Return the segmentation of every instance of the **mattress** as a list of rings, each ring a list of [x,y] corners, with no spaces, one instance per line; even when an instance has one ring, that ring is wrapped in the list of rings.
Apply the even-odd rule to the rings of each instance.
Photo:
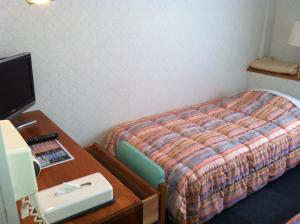
[[[266,91],[258,90],[251,90],[226,98],[152,116],[122,124],[114,128],[110,133],[107,140],[106,148],[113,154],[119,141],[124,140],[128,142],[164,169],[168,186],[167,209],[179,223],[203,223],[223,210],[264,186],[270,181],[280,177],[286,170],[298,165],[300,158],[300,110],[296,105],[286,98]]]

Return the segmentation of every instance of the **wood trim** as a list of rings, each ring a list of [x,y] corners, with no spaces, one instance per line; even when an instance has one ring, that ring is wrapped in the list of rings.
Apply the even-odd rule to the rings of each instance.
[[[164,224],[166,220],[166,211],[167,195],[167,184],[165,183],[163,183],[158,186],[158,190],[160,193],[159,208],[160,212],[159,213],[160,217],[159,218],[159,222],[160,224]]]
[[[129,208],[125,210],[121,210],[120,212],[115,212],[115,214],[111,216],[108,216],[104,219],[100,221],[93,222],[93,224],[123,224],[124,222],[128,222],[136,224],[143,224],[142,219],[142,211],[143,207],[141,202],[140,204],[136,206],[132,206]]]
[[[267,71],[257,69],[249,67],[248,66],[247,71],[261,74],[265,75],[272,76],[285,79],[296,81],[300,81],[300,79],[295,75],[290,75],[282,73],[278,73]]]

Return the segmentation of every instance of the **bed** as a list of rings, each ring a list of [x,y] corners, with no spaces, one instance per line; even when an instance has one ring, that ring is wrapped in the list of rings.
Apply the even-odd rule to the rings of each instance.
[[[178,223],[203,223],[230,206],[263,187],[269,182],[281,176],[285,171],[298,165],[300,158],[300,109],[296,106],[299,102],[293,98],[276,92],[259,90],[250,90],[234,96],[156,115],[125,123],[114,128],[109,134],[105,148],[113,155],[126,155],[125,163],[135,163],[136,155],[128,153],[125,146],[120,147],[124,142],[129,146],[163,170],[163,177],[168,186],[167,203],[167,208],[170,214],[175,218]],[[156,176],[147,174],[147,169],[142,172],[137,168],[141,176],[146,175],[146,179]],[[148,167],[147,162],[140,162],[139,167]],[[162,181],[156,182],[152,180],[157,185]]]
[[[300,224],[300,214],[297,214],[297,215],[290,219],[286,224]]]
[[[295,216],[286,223],[287,224],[300,224],[300,214],[298,214]]]

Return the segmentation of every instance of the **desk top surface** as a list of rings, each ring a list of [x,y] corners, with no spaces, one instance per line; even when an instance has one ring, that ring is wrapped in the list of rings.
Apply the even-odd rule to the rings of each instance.
[[[113,187],[115,201],[114,203],[103,208],[101,208],[67,222],[68,224],[91,223],[100,223],[116,216],[127,210],[132,209],[141,203],[137,196],[136,196],[116,178],[78,144],[44,114],[40,111],[34,111],[26,113],[19,116],[14,122],[20,122],[26,120],[37,120],[37,123],[20,130],[21,135],[26,139],[35,136],[47,134],[52,132],[56,132],[60,135],[58,139],[68,151],[72,154],[75,159],[67,162],[43,169],[38,179],[38,188],[41,190],[69,181],[88,175],[99,172],[108,180]],[[21,223],[32,223],[29,219],[21,220]]]

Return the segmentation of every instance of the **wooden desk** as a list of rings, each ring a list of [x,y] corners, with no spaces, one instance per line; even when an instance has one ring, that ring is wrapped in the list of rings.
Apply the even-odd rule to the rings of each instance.
[[[38,188],[41,190],[69,181],[88,175],[99,172],[106,177],[113,187],[115,202],[107,206],[86,214],[67,222],[68,224],[109,223],[142,223],[142,204],[139,198],[126,187],[122,183],[91,156],[78,144],[65,133],[45,115],[40,111],[34,111],[32,112],[24,113],[14,121],[14,123],[32,119],[37,120],[37,124],[25,128],[19,131],[25,139],[35,136],[56,132],[59,134],[59,140],[69,152],[73,155],[75,159],[49,168],[43,169],[38,179]],[[29,218],[20,221],[21,223],[26,224],[33,223],[31,219]]]

